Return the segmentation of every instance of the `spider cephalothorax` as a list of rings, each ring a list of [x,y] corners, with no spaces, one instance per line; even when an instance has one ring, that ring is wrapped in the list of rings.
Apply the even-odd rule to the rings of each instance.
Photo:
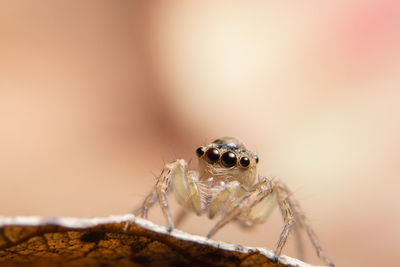
[[[218,139],[207,145],[199,147],[196,151],[196,153],[199,159],[199,180],[203,181],[207,180],[210,185],[223,181],[224,182],[228,182],[235,180],[246,186],[250,186],[253,185],[257,176],[257,164],[260,159],[250,151],[237,139],[230,137],[224,137]]]
[[[169,207],[167,193],[173,190],[179,204],[199,215],[207,214],[210,219],[221,214],[220,219],[207,235],[209,238],[230,221],[237,221],[248,226],[266,221],[275,206],[279,206],[285,223],[278,242],[274,251],[277,260],[291,230],[305,229],[315,248],[319,257],[332,266],[334,265],[323,253],[316,236],[299,205],[286,185],[280,181],[275,181],[266,177],[258,176],[257,172],[258,156],[246,148],[242,142],[235,138],[229,137],[222,137],[206,145],[197,148],[196,152],[199,162],[199,173],[189,169],[185,160],[179,159],[165,165],[158,179],[154,189],[145,199],[142,205],[134,214],[147,218],[149,208],[159,201],[164,216],[168,223],[168,231],[173,231],[174,225]]]

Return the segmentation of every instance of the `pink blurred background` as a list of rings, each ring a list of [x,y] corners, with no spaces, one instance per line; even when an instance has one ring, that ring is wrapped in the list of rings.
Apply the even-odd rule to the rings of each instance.
[[[0,186],[0,215],[103,216],[131,212],[150,190],[163,164],[176,158],[195,159],[194,150],[198,146],[224,135],[239,137],[260,156],[260,173],[283,179],[295,193],[309,217],[326,252],[338,266],[395,266],[400,238],[399,188],[400,184],[400,68],[400,2],[388,0],[289,1],[83,1],[24,1],[2,0],[0,4]],[[283,225],[277,209],[268,222],[251,231],[243,230],[234,224],[226,226],[214,237],[225,241],[273,249]],[[205,235],[215,222],[193,215],[180,228],[191,233]],[[321,265],[308,241],[304,239],[307,249],[307,262]],[[149,216],[152,221],[164,224],[159,208],[155,207]],[[297,257],[292,238],[283,253]],[[180,209],[173,203],[175,213]]]

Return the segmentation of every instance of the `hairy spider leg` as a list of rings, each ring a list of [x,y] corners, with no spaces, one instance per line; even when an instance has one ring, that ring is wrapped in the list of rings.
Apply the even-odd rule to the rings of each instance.
[[[200,184],[196,175],[194,172],[188,170],[186,162],[182,159],[179,159],[171,163],[166,164],[163,169],[152,192],[146,197],[141,207],[135,211],[135,215],[141,216],[147,218],[148,211],[158,200],[164,217],[168,225],[167,230],[171,232],[174,228],[174,225],[170,209],[167,195],[171,188],[171,184],[173,184],[174,191],[178,202],[183,205],[190,205],[195,212],[200,215],[203,209],[203,203],[199,188]]]
[[[154,187],[150,194],[148,194],[144,200],[142,205],[133,212],[134,215],[137,216],[147,219],[147,218],[149,214],[149,209],[156,203],[158,199],[157,194]]]
[[[277,194],[277,198],[278,202],[281,212],[285,224],[281,233],[279,239],[275,248],[274,253],[276,259],[280,256],[282,249],[285,244],[287,240],[287,238],[295,222],[295,218],[293,214],[293,210],[287,198],[288,196],[286,191],[280,190],[279,183],[280,185],[279,181],[276,185],[275,183],[275,189]]]
[[[309,221],[305,214],[300,207],[299,203],[293,196],[293,194],[287,186],[284,183],[280,182],[277,185],[277,189],[286,200],[291,208],[295,219],[295,231],[297,227],[304,228],[306,232],[314,247],[318,256],[319,257],[330,266],[334,266],[333,262],[327,257],[322,249],[317,237],[317,236],[313,230]]]
[[[267,196],[272,193],[273,186],[271,181],[267,179],[263,179],[257,184],[253,190],[246,194],[242,197],[233,205],[232,209],[225,214],[208,233],[207,237],[210,238],[220,229],[228,223],[233,220],[237,219],[243,212],[248,210],[255,206],[255,205],[263,200]]]

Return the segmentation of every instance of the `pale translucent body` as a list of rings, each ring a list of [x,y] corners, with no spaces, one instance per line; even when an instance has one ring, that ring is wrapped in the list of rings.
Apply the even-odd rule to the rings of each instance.
[[[333,267],[333,263],[325,256],[320,246],[319,242],[307,219],[287,186],[280,181],[274,181],[265,177],[259,177],[257,173],[258,157],[248,150],[239,140],[229,137],[224,137],[196,150],[198,157],[198,173],[189,169],[185,160],[179,159],[165,165],[152,192],[146,197],[142,205],[134,214],[147,218],[148,210],[158,201],[164,216],[168,223],[168,230],[172,232],[174,225],[169,207],[167,195],[169,191],[174,191],[177,202],[187,210],[192,211],[199,215],[206,213],[209,219],[221,214],[220,219],[206,236],[210,237],[229,222],[236,221],[248,226],[265,222],[275,207],[279,206],[285,223],[274,252],[277,260],[291,230],[305,229],[316,250],[319,257]]]

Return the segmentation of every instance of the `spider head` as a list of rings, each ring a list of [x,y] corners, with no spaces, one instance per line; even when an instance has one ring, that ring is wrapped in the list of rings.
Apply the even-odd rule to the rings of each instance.
[[[201,179],[207,179],[212,178],[218,180],[225,179],[240,180],[238,181],[247,180],[255,181],[254,180],[257,174],[256,167],[259,160],[258,157],[245,147],[241,141],[232,137],[222,137],[205,146],[197,148],[196,153],[199,159],[199,170]]]

